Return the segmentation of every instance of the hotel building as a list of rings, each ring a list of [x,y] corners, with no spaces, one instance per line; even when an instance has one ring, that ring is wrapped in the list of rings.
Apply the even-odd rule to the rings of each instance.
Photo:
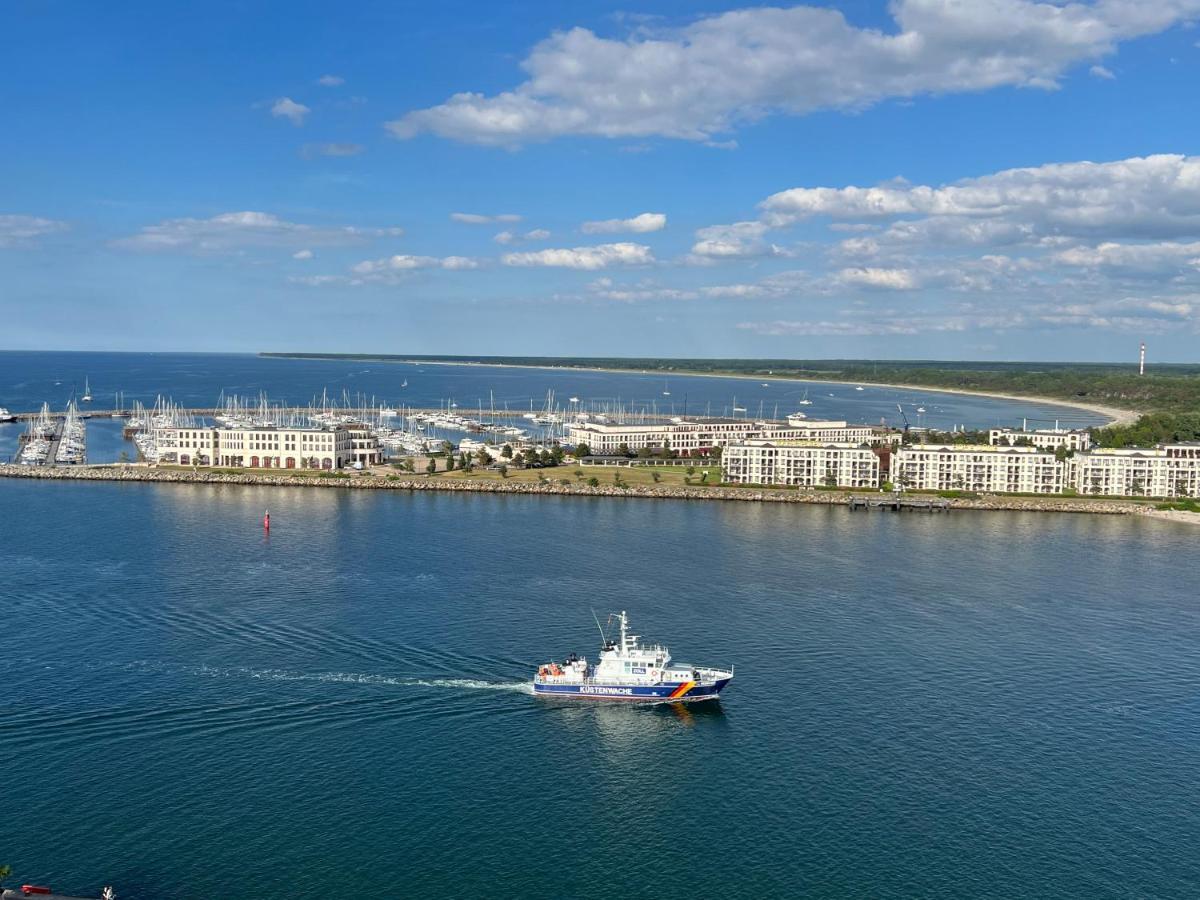
[[[1107,496],[1200,497],[1200,442],[1161,445],[1153,448],[1097,448],[1078,452],[1060,462],[1052,449],[1029,446],[969,445],[914,445],[897,447],[891,458],[890,480],[899,487],[921,490],[965,490],[979,492],[1060,494],[1069,489],[1080,494]]]
[[[891,456],[890,479],[896,486],[910,489],[943,491],[956,490],[1002,493],[1061,493],[1067,485],[1067,467],[1057,460],[1053,451],[1030,446],[1011,447],[988,445],[961,445],[918,444],[898,447]]]
[[[1005,428],[998,428],[989,430],[989,444],[999,446],[1017,446],[1019,441],[1022,445],[1027,445],[1043,449],[1055,450],[1062,447],[1070,451],[1087,451],[1091,445],[1091,435],[1087,430],[1043,429],[1030,431]]]
[[[573,445],[586,444],[594,455],[616,455],[623,447],[635,452],[640,449],[661,450],[666,448],[687,456],[704,456],[714,447],[750,440],[796,440],[842,442],[858,444],[884,441],[889,433],[864,425],[849,425],[843,421],[799,420],[787,424],[719,419],[697,419],[638,425],[583,422],[570,424],[568,432],[568,442]]]
[[[749,440],[727,445],[722,452],[723,481],[734,483],[794,486],[810,488],[824,486],[860,488],[875,488],[879,486],[881,466],[879,457],[872,449],[853,442],[825,443],[820,442]]]
[[[159,461],[183,465],[296,469],[339,469],[358,462],[367,465],[382,462],[382,453],[377,440],[366,428],[338,427],[283,428],[267,427],[230,428],[224,427],[188,427],[160,429],[155,433]]]
[[[1200,497],[1200,442],[1166,444],[1155,448],[1100,448],[1076,455],[1067,461],[1072,470],[1072,482],[1078,493],[1112,496]]]

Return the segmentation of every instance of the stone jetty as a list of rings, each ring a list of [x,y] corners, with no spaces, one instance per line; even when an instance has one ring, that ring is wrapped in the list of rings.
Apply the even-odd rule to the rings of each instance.
[[[696,500],[797,503],[847,507],[857,500],[877,501],[881,494],[749,487],[706,487],[589,485],[581,482],[564,483],[553,481],[543,484],[482,480],[455,480],[406,475],[338,474],[329,477],[205,470],[163,469],[139,465],[115,465],[76,467],[34,467],[0,463],[0,477],[54,480],[270,486],[341,490],[389,490],[559,496],[610,497],[637,499]],[[1153,511],[1153,505],[1128,501],[1048,496],[1044,497],[985,495],[976,499],[950,498],[943,504],[951,509],[1002,510],[1033,512],[1063,512],[1114,515],[1142,514]]]

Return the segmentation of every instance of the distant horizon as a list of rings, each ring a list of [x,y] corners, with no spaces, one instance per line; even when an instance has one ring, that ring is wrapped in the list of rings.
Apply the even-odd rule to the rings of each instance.
[[[878,357],[826,356],[721,356],[707,355],[677,356],[646,356],[638,354],[568,354],[546,355],[515,353],[413,353],[390,351],[334,350],[177,350],[151,350],[137,349],[101,350],[86,348],[0,348],[0,353],[42,353],[87,354],[231,356],[371,357],[383,361],[409,359],[425,361],[468,362],[475,360],[528,360],[587,361],[619,360],[704,361],[839,363],[864,363],[868,364],[899,363],[906,365],[925,363],[936,366],[947,366],[960,363],[973,364],[996,364],[1073,366],[1126,366],[1137,368],[1138,360],[1110,359],[988,358]],[[1146,364],[1148,370],[1157,366],[1183,367],[1200,365],[1200,359],[1151,360],[1148,356]]]

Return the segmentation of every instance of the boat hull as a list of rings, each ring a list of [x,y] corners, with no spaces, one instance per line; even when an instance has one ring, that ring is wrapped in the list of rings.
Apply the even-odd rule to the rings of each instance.
[[[676,702],[692,702],[716,699],[731,679],[727,677],[709,683],[689,682],[648,685],[634,685],[583,683],[550,683],[538,681],[533,682],[534,693],[539,696],[593,701]]]

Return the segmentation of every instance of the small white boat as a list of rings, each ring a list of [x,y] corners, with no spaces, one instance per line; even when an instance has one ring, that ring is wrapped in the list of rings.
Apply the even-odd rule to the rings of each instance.
[[[85,377],[85,385],[84,392],[81,398],[81,402],[91,402],[93,398],[90,389],[90,381]]]
[[[858,391],[864,391],[864,387],[862,386],[856,386],[855,390]]]

